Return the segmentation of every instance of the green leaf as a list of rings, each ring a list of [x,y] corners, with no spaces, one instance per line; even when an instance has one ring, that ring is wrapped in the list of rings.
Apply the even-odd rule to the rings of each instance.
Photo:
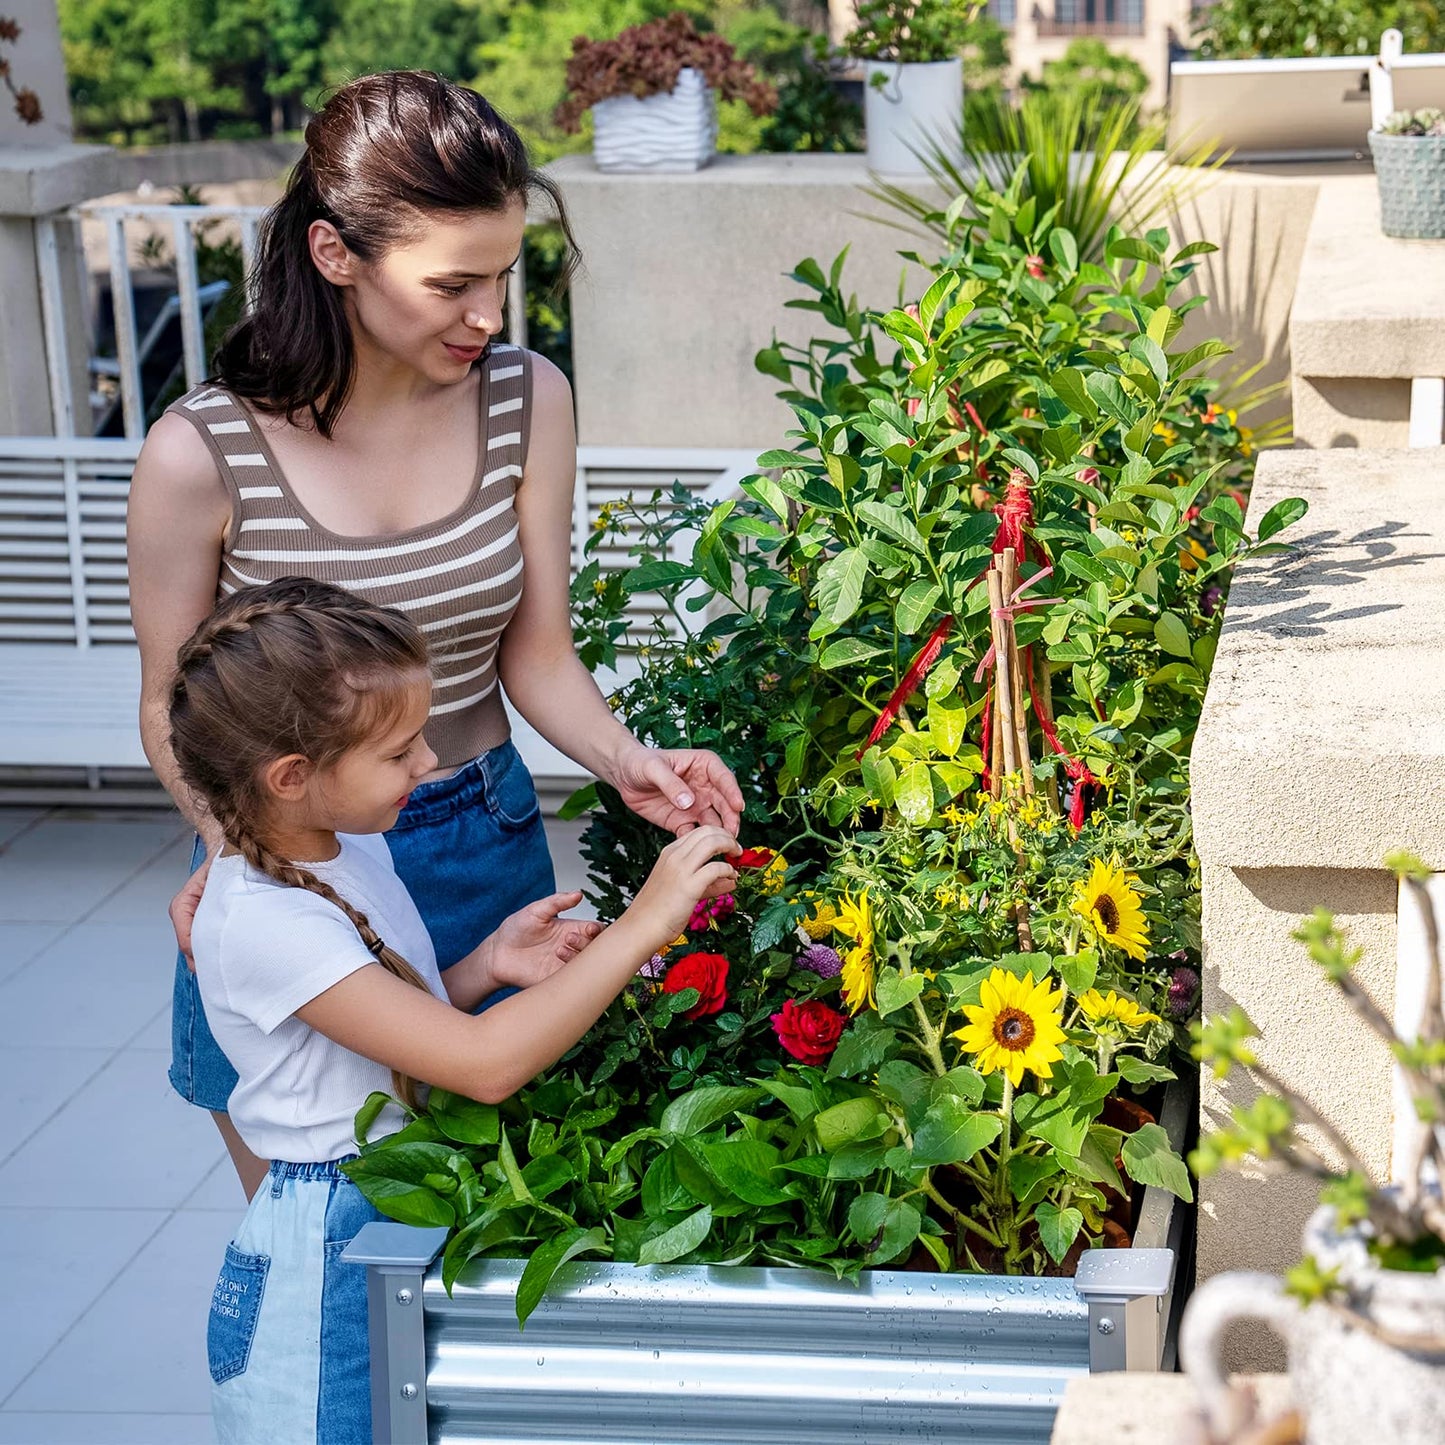
[[[1121,1151],[1121,1157],[1126,1172],[1137,1182],[1163,1188],[1186,1202],[1192,1202],[1193,1196],[1187,1169],[1183,1160],[1170,1146],[1166,1132],[1160,1125],[1151,1123],[1142,1126],[1126,1138]]]
[[[599,806],[600,797],[595,780],[574,791],[563,803],[556,814],[561,821],[572,821]]]
[[[1088,392],[1083,374],[1075,368],[1062,368],[1050,376],[1050,382],[1056,394],[1078,415],[1086,420],[1093,420],[1098,414],[1098,407]]]
[[[921,827],[932,817],[934,809],[932,781],[928,765],[918,762],[909,765],[904,771],[895,790],[895,805],[906,821]]]
[[[819,568],[816,592],[816,603],[820,614],[839,626],[854,614],[861,599],[863,585],[869,570],[867,559],[859,548],[847,548]]]
[[[1062,1261],[1075,1241],[1084,1223],[1082,1212],[1073,1206],[1062,1208],[1052,1201],[1043,1199],[1034,1208],[1034,1217],[1041,1241],[1048,1252],[1056,1262]]]
[[[1063,569],[1066,573],[1090,583],[1102,582],[1107,583],[1110,574],[1104,566],[1085,551],[1076,549],[1063,552],[1061,560]]]
[[[813,1121],[815,1131],[820,1147],[827,1152],[832,1152],[862,1135],[873,1126],[880,1113],[878,1103],[871,1096],[844,1101],[820,1112]]]
[[[660,560],[644,563],[625,572],[621,578],[623,588],[629,595],[671,585],[686,583],[698,575],[693,567],[677,562]]]
[[[995,1112],[978,1113],[957,1097],[946,1096],[931,1103],[913,1138],[913,1160],[916,1165],[925,1167],[966,1162],[998,1137],[1003,1123]]]
[[[500,1128],[499,1163],[516,1200],[523,1203],[532,1201],[532,1196],[519,1168],[505,1128]]]
[[[1076,272],[1078,264],[1078,248],[1076,239],[1068,229],[1056,228],[1050,231],[1048,238],[1049,249],[1063,270],[1068,273]]]
[[[1124,394],[1121,384],[1114,376],[1103,372],[1090,372],[1084,382],[1088,395],[1097,403],[1100,410],[1127,428],[1133,426],[1137,418],[1137,411]]]
[[[858,663],[888,650],[884,643],[867,641],[857,637],[846,637],[832,643],[824,649],[819,659],[821,668],[829,670]]]
[[[1184,623],[1173,612],[1164,612],[1155,624],[1154,633],[1155,639],[1164,650],[1172,655],[1186,659],[1191,659],[1191,642],[1189,633]]]
[[[384,1141],[370,1152],[342,1167],[370,1202],[383,1214],[402,1223],[422,1227],[452,1226],[457,1222],[453,1204],[424,1181],[431,1179],[447,1178],[455,1182],[450,1166],[454,1151],[450,1145],[427,1143],[394,1144]]]
[[[930,698],[928,705],[928,727],[929,735],[937,749],[951,759],[963,744],[968,717],[967,701],[955,695]]]
[[[479,1103],[441,1088],[432,1088],[428,1104],[428,1111],[445,1136],[459,1143],[483,1146],[496,1145],[499,1141],[500,1126],[497,1106]]]
[[[858,504],[855,510],[858,517],[871,523],[881,531],[920,555],[927,555],[927,545],[912,520],[901,509],[876,501],[865,501]]]
[[[747,1137],[740,1137],[704,1146],[703,1151],[709,1168],[721,1185],[744,1202],[759,1207],[766,1207],[783,1202],[791,1196],[773,1181],[773,1173],[781,1163],[781,1152],[773,1145]]]
[[[1053,1152],[1040,1155],[1016,1154],[1009,1159],[1008,1174],[1011,1192],[1016,1200],[1023,1203],[1039,1183],[1059,1173],[1061,1167]]]
[[[937,584],[924,578],[910,583],[902,592],[895,606],[895,622],[900,632],[908,636],[916,632],[931,615],[936,608],[941,596],[941,590]]]
[[[848,1213],[848,1226],[858,1243],[867,1249],[869,1264],[886,1264],[912,1245],[918,1234],[922,1220],[918,1210],[911,1205],[877,1193],[863,1193],[853,1202]]]
[[[829,1078],[850,1077],[870,1072],[883,1063],[898,1046],[898,1037],[895,1030],[871,1013],[863,1013],[853,1021],[844,1033],[830,1061],[827,1073]]]
[[[896,784],[896,769],[890,760],[876,744],[867,750],[861,762],[861,772],[864,784],[872,797],[876,798],[881,805],[886,807],[892,805]]]
[[[921,995],[927,983],[923,974],[916,973],[905,976],[896,968],[885,968],[878,972],[876,979],[877,1012],[880,1017],[885,1017],[905,1007]]]
[[[1057,961],[1060,974],[1071,995],[1077,995],[1094,986],[1098,972],[1098,956],[1093,950],[1085,950],[1073,955],[1060,956]]]
[[[704,1206],[664,1232],[648,1240],[642,1246],[637,1260],[640,1265],[663,1264],[677,1260],[693,1252],[704,1242],[711,1230],[713,1217],[710,1206]]]
[[[1114,1057],[1113,1066],[1121,1075],[1124,1080],[1132,1084],[1143,1084],[1172,1081],[1178,1076],[1173,1071],[1163,1066],[1151,1063],[1132,1054],[1121,1054]]]
[[[1308,510],[1308,502],[1301,498],[1294,497],[1284,499],[1270,508],[1259,524],[1258,541],[1263,542],[1280,531],[1302,519]]]
[[[539,1245],[532,1251],[518,1284],[515,1307],[520,1328],[524,1327],[527,1320],[543,1297],[560,1267],[582,1253],[604,1251],[608,1248],[606,1232],[600,1225],[589,1229],[575,1227]]]
[[[757,464],[763,468],[810,467],[818,465],[818,458],[806,456],[794,451],[779,449],[771,449],[764,452],[757,457]]]
[[[659,1126],[663,1136],[695,1135],[739,1110],[750,1106],[763,1097],[763,1090],[755,1087],[709,1085],[698,1088],[671,1101],[664,1112]]]
[[[380,1091],[372,1091],[355,1116],[353,1128],[354,1137],[359,1147],[366,1144],[369,1130],[385,1107],[393,1101],[390,1095]]]

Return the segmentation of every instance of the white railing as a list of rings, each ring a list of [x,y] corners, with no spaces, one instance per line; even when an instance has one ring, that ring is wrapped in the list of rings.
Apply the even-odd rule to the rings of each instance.
[[[201,283],[197,261],[197,230],[219,223],[237,228],[248,289],[255,255],[259,223],[266,209],[258,206],[160,205],[84,205],[56,216],[39,218],[36,228],[49,386],[58,436],[88,435],[93,427],[76,415],[68,337],[76,332],[67,327],[57,222],[104,227],[116,343],[115,358],[86,357],[87,371],[93,377],[113,377],[118,388],[126,438],[141,438],[146,430],[146,402],[141,374],[149,348],[160,340],[161,325],[152,326],[143,337],[137,326],[131,246],[138,231],[168,239],[175,276],[174,303],[178,309],[183,371],[187,389],[208,379],[205,327],[207,309],[221,294]],[[507,340],[526,345],[526,281],[520,258],[508,291]],[[94,337],[96,329],[87,317],[83,334]]]

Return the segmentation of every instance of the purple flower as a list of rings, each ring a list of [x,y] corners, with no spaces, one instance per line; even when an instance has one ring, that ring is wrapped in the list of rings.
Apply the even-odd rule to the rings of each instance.
[[[1207,617],[1212,617],[1215,613],[1222,598],[1222,590],[1217,586],[1211,586],[1205,589],[1201,597],[1200,606],[1201,613]]]
[[[638,976],[650,980],[660,979],[666,971],[666,961],[664,955],[659,953],[652,956],[638,971]]]
[[[1198,1002],[1200,989],[1200,978],[1194,969],[1182,964],[1174,970],[1167,993],[1166,1009],[1170,1016],[1178,1021],[1186,1020],[1192,1016]]]
[[[839,976],[842,969],[842,959],[835,949],[825,944],[816,941],[805,948],[796,961],[798,966],[815,974],[822,979],[831,979]]]

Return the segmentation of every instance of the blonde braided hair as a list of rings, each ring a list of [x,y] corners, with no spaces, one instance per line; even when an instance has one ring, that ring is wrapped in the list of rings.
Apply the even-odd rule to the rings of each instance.
[[[279,855],[264,839],[266,801],[260,776],[266,764],[295,753],[322,770],[391,721],[409,682],[428,665],[426,643],[414,625],[400,613],[368,603],[332,585],[308,579],[288,578],[242,590],[223,600],[180,649],[170,697],[171,747],[184,782],[210,810],[226,840],[252,867],[281,884],[310,891],[343,911],[381,966],[418,989],[431,992],[414,967],[380,938],[365,915],[307,868]],[[417,1081],[393,1069],[393,1088],[410,1109],[418,1108]]]

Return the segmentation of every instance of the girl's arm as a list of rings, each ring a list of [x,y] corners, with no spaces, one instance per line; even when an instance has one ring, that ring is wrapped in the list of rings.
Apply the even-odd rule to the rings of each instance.
[[[476,1016],[461,1012],[372,964],[361,968],[298,1009],[295,1017],[350,1050],[418,1079],[486,1103],[501,1102],[529,1082],[577,1042],[652,954],[680,933],[698,898],[718,896],[736,886],[735,870],[713,857],[737,851],[736,840],[718,828],[699,828],[668,846],[627,912],[556,973]]]
[[[613,716],[599,688],[574,651],[569,599],[573,494],[576,481],[576,445],[570,388],[557,367],[536,355],[532,356],[532,412],[525,475],[515,497],[525,569],[522,599],[500,642],[499,671],[508,698],[539,733],[588,770],[618,788],[632,811],[674,832],[687,824],[716,823],[735,833],[743,802],[737,783],[721,760],[707,750],[658,750],[645,747]]]

